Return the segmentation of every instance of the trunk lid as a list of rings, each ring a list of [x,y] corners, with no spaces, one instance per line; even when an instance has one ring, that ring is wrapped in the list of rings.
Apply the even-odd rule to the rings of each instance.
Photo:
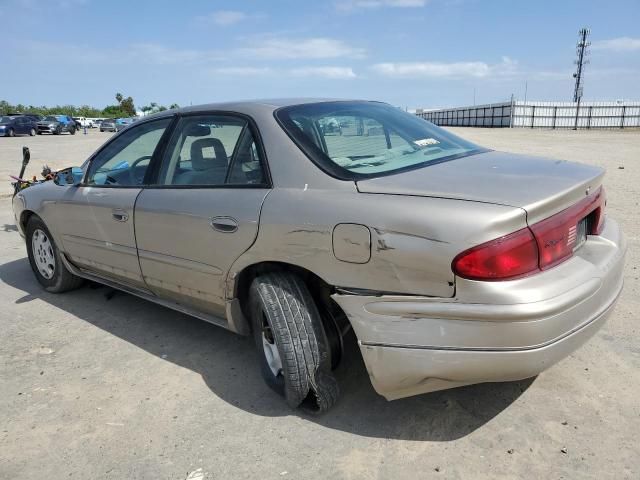
[[[437,197],[504,205],[526,209],[528,224],[534,223],[567,208],[597,189],[601,184],[605,169],[573,162],[491,151],[453,160],[398,174],[357,181],[358,192],[366,193]]]

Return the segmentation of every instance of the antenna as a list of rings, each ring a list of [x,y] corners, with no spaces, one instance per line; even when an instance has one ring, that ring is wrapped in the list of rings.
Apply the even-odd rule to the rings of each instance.
[[[579,103],[581,100],[583,93],[583,78],[585,65],[589,64],[589,60],[586,58],[589,54],[588,47],[592,44],[587,40],[591,32],[588,28],[582,28],[578,33],[579,39],[576,48],[577,59],[573,62],[577,65],[576,71],[573,75],[575,82],[573,101]]]

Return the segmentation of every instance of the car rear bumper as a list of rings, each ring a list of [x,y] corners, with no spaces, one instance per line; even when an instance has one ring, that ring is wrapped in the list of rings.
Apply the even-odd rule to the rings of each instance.
[[[590,338],[603,324],[610,313],[622,289],[624,259],[626,243],[617,223],[609,219],[601,236],[591,237],[573,257],[557,267],[527,278],[505,282],[480,282],[457,279],[456,297],[450,299],[389,295],[373,296],[337,294],[333,297],[347,314],[358,338],[362,354],[374,388],[388,400],[475,383],[517,380],[535,376],[571,353]]]

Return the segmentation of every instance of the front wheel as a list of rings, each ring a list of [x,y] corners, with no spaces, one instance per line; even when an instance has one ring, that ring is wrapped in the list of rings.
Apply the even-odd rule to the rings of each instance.
[[[76,131],[76,129],[75,128],[71,128],[69,131],[69,132],[71,135],[75,135]]]
[[[296,275],[285,272],[272,272],[256,277],[250,288],[250,303],[253,334],[259,356],[262,375],[266,383],[275,391],[286,398],[288,404],[293,408],[300,407],[311,413],[324,413],[335,403],[339,395],[338,383],[331,372],[331,361],[327,339],[319,312],[303,280]]]
[[[29,219],[26,230],[26,239],[28,256],[31,267],[39,283],[48,291],[54,293],[59,293],[78,288],[83,282],[83,280],[70,272],[61,261],[61,254],[44,222],[38,217],[34,215]]]
[[[13,137],[15,136],[15,132],[13,128],[10,128],[8,131],[8,135],[9,137]]]
[[[36,130],[33,128],[31,128],[29,132],[30,137],[31,136],[35,136],[36,134]]]

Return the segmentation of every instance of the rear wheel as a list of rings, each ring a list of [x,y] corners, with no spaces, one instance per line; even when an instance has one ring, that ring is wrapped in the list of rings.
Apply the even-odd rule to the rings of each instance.
[[[10,128],[8,131],[8,135],[9,137],[13,137],[15,136],[15,132],[13,128]]]
[[[39,283],[48,291],[54,293],[60,293],[77,288],[82,285],[83,280],[70,272],[61,261],[61,254],[44,222],[38,217],[34,215],[29,219],[26,230],[26,239],[28,256],[31,267]]]
[[[260,360],[262,374],[266,383],[275,391],[286,398],[288,404],[293,408],[300,407],[311,413],[323,413],[333,405],[339,396],[338,384],[331,372],[331,361],[327,339],[319,312],[304,282],[296,275],[284,272],[273,272],[261,275],[254,280],[250,288],[250,301],[253,333]]]
[[[36,130],[33,128],[31,128],[29,132],[30,137],[31,136],[35,136],[36,134]]]
[[[75,128],[71,128],[69,131],[69,132],[71,135],[75,135],[76,131],[76,129]]]

